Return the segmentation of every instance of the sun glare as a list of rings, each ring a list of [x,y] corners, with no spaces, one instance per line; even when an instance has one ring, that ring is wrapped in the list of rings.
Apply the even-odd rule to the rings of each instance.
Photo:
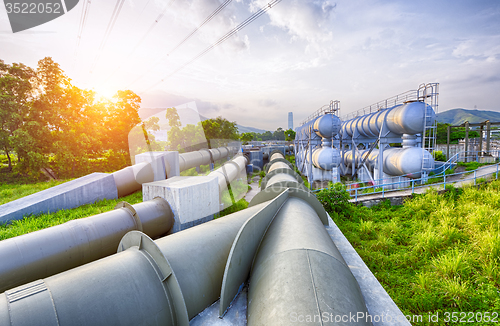
[[[93,90],[96,94],[96,98],[99,100],[104,100],[111,101],[115,102],[114,101],[113,97],[116,93],[117,92],[110,89],[104,88],[94,88]]]

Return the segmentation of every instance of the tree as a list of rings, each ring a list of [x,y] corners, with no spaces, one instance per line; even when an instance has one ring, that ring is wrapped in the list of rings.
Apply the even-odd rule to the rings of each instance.
[[[35,140],[30,133],[36,125],[36,121],[33,121],[32,109],[34,92],[32,83],[35,76],[34,70],[22,64],[15,63],[11,65],[5,64],[3,60],[0,60],[0,149],[4,151],[7,157],[9,166],[9,170],[12,170],[12,164],[11,153],[15,151],[17,155],[18,161],[30,157],[25,153],[31,153],[31,149],[36,148]]]
[[[276,140],[285,140],[285,136],[284,131],[280,126],[273,134],[273,139]]]
[[[208,119],[201,122],[206,138],[209,143],[209,147],[212,147],[213,143],[217,140],[238,140],[239,138],[237,126],[237,122],[231,122],[226,119],[220,116],[215,119]]]
[[[240,136],[240,140],[245,144],[246,144],[250,141],[253,140],[254,136],[254,134],[252,133],[244,133]]]
[[[293,141],[295,138],[296,132],[291,129],[289,129],[285,131],[285,140],[288,141]]]

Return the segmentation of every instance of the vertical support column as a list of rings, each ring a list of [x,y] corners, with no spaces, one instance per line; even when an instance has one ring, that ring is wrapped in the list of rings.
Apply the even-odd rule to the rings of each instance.
[[[450,124],[447,128],[447,153],[446,157],[448,161],[450,158],[450,138],[451,130],[451,126]]]
[[[480,128],[480,135],[479,150],[480,154],[482,154],[483,145],[482,147],[483,137],[484,125],[481,125]]]
[[[489,152],[490,150],[490,140],[491,132],[490,123],[489,119],[486,123],[486,152]]]
[[[354,177],[355,165],[356,159],[355,154],[356,156],[356,149],[357,147],[354,141],[354,139],[352,139],[352,155],[351,172],[351,176]]]
[[[467,120],[465,123],[465,161],[467,164],[468,160],[468,156],[469,134],[469,123]]]
[[[382,140],[380,140],[379,143],[379,149],[378,162],[379,176],[379,180],[382,180],[378,183],[381,184],[383,183],[383,180],[380,179],[383,179],[383,149],[384,145],[382,142]]]

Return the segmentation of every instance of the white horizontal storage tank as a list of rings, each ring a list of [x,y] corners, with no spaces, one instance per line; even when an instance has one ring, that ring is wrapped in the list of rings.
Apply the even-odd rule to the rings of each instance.
[[[410,134],[412,135],[422,133],[425,125],[429,126],[433,124],[436,116],[432,107],[422,102],[415,101],[403,104],[355,118],[347,121],[342,124],[342,132],[344,136],[352,137],[356,132],[363,137],[373,138],[378,136],[385,121],[388,130],[396,134]]]
[[[434,160],[432,156],[428,151],[418,147],[407,147],[405,148],[389,147],[383,151],[383,172],[391,176],[412,175],[409,177],[419,177],[423,167],[424,169],[429,170],[434,168]],[[373,151],[365,162],[368,168],[372,170],[378,167],[377,162],[379,153],[378,149]],[[358,167],[369,151],[356,151],[356,166]],[[350,167],[352,163],[352,151],[350,151],[345,154],[344,158],[347,165]],[[422,162],[425,157],[426,163],[424,167]]]

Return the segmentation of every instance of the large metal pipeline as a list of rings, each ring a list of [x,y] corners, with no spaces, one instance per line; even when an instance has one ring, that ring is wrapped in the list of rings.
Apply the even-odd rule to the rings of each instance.
[[[355,118],[342,123],[342,133],[345,138],[347,136],[352,137],[357,131],[361,136],[371,138],[378,137],[384,122],[390,132],[397,134],[410,134],[412,135],[422,133],[424,128],[424,123],[428,126],[433,124],[436,116],[432,107],[423,102],[410,102],[399,105]]]
[[[145,183],[154,181],[154,173],[151,164],[147,162],[143,162],[127,167],[121,170],[112,173],[117,189],[118,193],[118,197],[126,196],[139,190],[142,189],[142,184]]]
[[[128,233],[122,240],[119,247],[119,253],[57,275],[12,289],[0,295],[0,325],[114,325],[189,325],[189,320],[219,298],[225,265],[233,242],[239,229],[249,217],[257,215],[267,207],[272,207],[276,212],[280,207],[272,200],[154,241],[142,233],[135,231]]]
[[[413,178],[419,178],[422,168],[430,170],[434,167],[434,160],[432,156],[428,151],[418,147],[407,147],[403,148],[393,147],[386,147],[383,152],[383,172],[387,174],[387,175],[396,176],[406,175]],[[364,159],[369,152],[366,150],[356,151],[356,159],[355,166],[359,168],[360,164],[365,160],[366,165],[372,170],[377,167],[377,163],[379,154],[379,150],[372,151],[366,160]],[[352,151],[350,150],[345,152],[344,161],[348,167],[352,168],[353,159]]]
[[[118,193],[118,197],[126,196],[143,188],[141,184],[154,181],[154,173],[151,164],[147,162],[142,162],[112,173],[114,178]],[[210,149],[202,149],[202,150],[179,154],[179,169],[181,172],[190,168],[202,165],[206,165],[226,157],[230,155],[233,148],[227,147],[220,147],[222,148]],[[165,176],[169,173],[168,169],[170,168],[167,164],[166,167]]]
[[[288,168],[274,170],[266,176],[266,188],[254,197],[249,208],[213,221],[197,226],[155,241],[138,231],[133,231],[124,236],[119,246],[119,253],[60,274],[12,289],[0,295],[0,325],[138,325],[188,325],[191,318],[215,301],[221,292],[221,309],[225,309],[249,274],[253,260],[249,298],[249,324],[274,325],[289,324],[291,314],[305,301],[303,295],[324,299],[326,304],[307,303],[307,307],[315,308],[310,314],[334,313],[343,315],[356,310],[366,312],[361,294],[348,269],[338,257],[330,238],[324,238],[325,229],[317,225],[328,224],[328,217],[318,200],[301,185],[299,180],[272,182],[273,177],[296,173]],[[309,272],[300,276],[293,273],[305,266]],[[275,314],[267,304],[275,304],[280,314]],[[281,289],[273,287],[274,282],[285,286]],[[279,302],[285,299],[289,309]],[[268,283],[271,287],[266,289],[263,285]],[[319,260],[327,262],[323,267]],[[291,231],[292,240],[287,241]],[[298,278],[302,284],[295,284]]]
[[[219,190],[220,193],[227,189],[227,184],[235,180],[237,177],[241,175],[242,171],[245,171],[246,176],[246,172],[245,168],[248,163],[248,160],[246,156],[240,155],[242,156],[238,156],[232,160],[227,162],[217,169],[208,174],[210,176],[215,176],[218,178]]]
[[[162,198],[158,198],[131,206],[124,202],[118,204],[115,210],[85,218],[79,219],[38,231],[0,241],[0,292],[32,281],[59,273],[113,254],[123,236],[128,232],[134,230],[139,230],[154,238],[164,235],[172,228],[174,222],[172,212],[168,203]]]
[[[313,195],[293,177],[294,172],[289,168],[283,168],[267,175],[263,182],[266,188],[251,201],[250,206],[272,197],[282,195],[284,190],[290,195],[268,227],[252,260],[248,298],[248,325],[288,325],[294,322],[304,322],[303,318],[311,317],[311,325],[336,324],[335,316],[356,315],[362,311],[366,317],[367,309],[358,284],[324,227],[328,218],[323,208]],[[221,312],[226,308],[221,296]],[[372,325],[363,320],[357,325]],[[238,258],[230,259],[227,264],[234,263]]]
[[[311,320],[306,324],[319,325],[341,324],[334,318],[343,316],[356,315],[362,311],[366,317],[367,309],[357,282],[324,227],[314,209],[303,199],[291,197],[287,200],[266,232],[254,261],[249,283],[248,302],[248,325],[288,325],[296,323],[304,324],[307,318]],[[372,325],[362,319],[356,321],[355,325]]]
[[[223,147],[215,149],[206,149],[185,153],[179,155],[179,165],[180,171],[184,171],[188,169],[202,165],[206,165],[226,157],[230,154],[230,148],[226,147]]]

